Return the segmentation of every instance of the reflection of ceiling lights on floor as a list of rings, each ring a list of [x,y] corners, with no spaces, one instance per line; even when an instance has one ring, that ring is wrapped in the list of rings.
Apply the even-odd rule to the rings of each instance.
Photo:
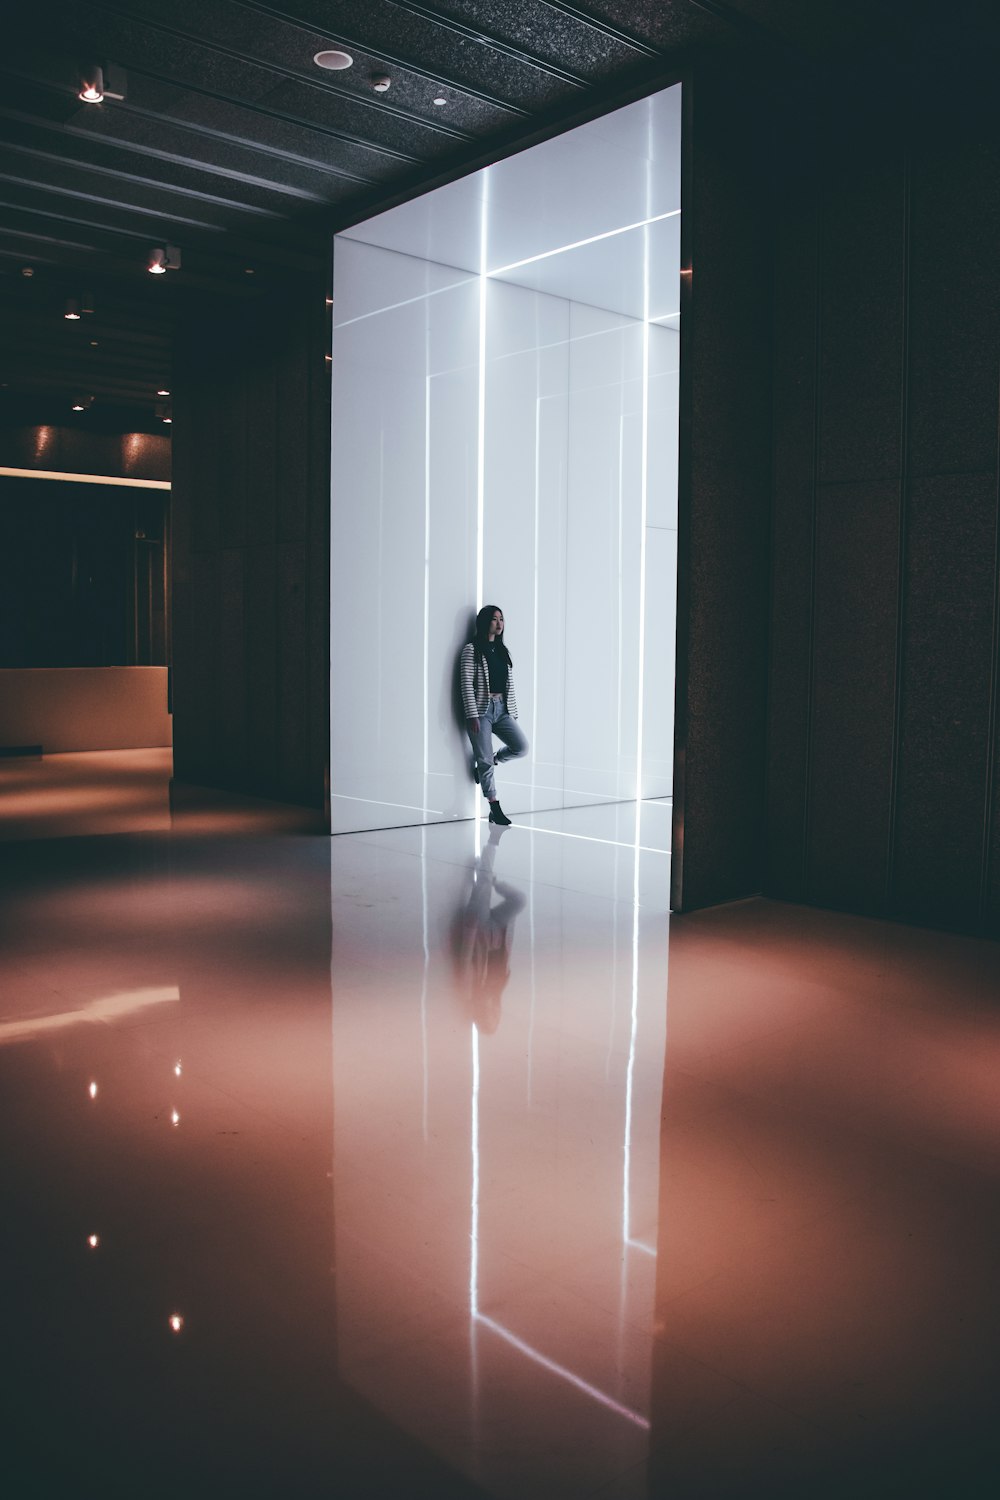
[[[16,1020],[0,1023],[0,1045],[83,1023],[110,1022],[148,1006],[180,1000],[179,988],[175,986],[149,987],[113,993],[96,999],[77,1009],[25,1020]],[[92,1081],[87,1088],[91,1099],[97,1098],[98,1084]]]

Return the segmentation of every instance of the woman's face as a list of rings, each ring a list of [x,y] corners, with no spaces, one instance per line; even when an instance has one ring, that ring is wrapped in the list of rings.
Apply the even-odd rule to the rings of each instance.
[[[497,608],[494,612],[490,622],[490,632],[494,635],[502,634],[504,627],[504,619],[501,611]]]

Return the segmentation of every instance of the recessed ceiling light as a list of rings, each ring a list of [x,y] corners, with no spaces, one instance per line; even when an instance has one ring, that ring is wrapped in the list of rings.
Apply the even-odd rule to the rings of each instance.
[[[64,319],[73,321],[80,320],[81,314],[78,300],[74,299],[67,299],[64,315]]]
[[[167,388],[163,388],[156,391],[157,396],[164,397],[170,396],[171,392]]]
[[[391,85],[391,79],[388,74],[380,73],[372,74],[371,84],[375,92],[382,93],[387,92]]]
[[[345,51],[336,49],[319,51],[314,57],[314,63],[322,69],[334,71],[344,70],[353,66],[353,56]]]
[[[29,266],[23,267],[21,272],[22,276],[28,278],[32,277],[34,273],[34,269]]]
[[[448,101],[444,96],[436,96],[432,102],[435,107],[441,107],[446,105]]]

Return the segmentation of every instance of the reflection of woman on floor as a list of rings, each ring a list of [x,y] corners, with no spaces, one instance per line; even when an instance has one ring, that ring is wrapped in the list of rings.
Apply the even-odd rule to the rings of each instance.
[[[494,766],[527,754],[528,742],[518,724],[511,658],[503,640],[504,618],[498,606],[486,605],[477,614],[474,638],[463,649],[461,655],[461,685],[466,724],[475,756],[474,775],[490,805],[489,822],[505,827],[510,822],[500,806],[495,787]],[[503,742],[504,747],[494,756],[492,745],[494,735]]]
[[[451,930],[451,952],[455,981],[463,1000],[467,999],[473,1020],[481,1033],[496,1032],[501,1017],[502,997],[510,976],[510,952],[516,915],[524,908],[526,897],[514,887],[494,876],[495,852],[504,829],[495,826],[472,873],[473,884],[466,903],[456,911]],[[494,894],[501,898],[498,905],[493,905]]]

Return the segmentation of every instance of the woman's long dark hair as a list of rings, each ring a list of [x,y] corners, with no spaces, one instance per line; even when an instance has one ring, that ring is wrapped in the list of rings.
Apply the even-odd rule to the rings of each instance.
[[[485,651],[489,636],[489,630],[493,615],[498,610],[502,613],[499,606],[491,604],[483,607],[477,614],[473,641],[477,652],[477,657],[482,655]],[[502,631],[495,639],[495,643],[500,649],[501,654],[505,657],[508,667],[512,666],[512,659],[503,639]]]

